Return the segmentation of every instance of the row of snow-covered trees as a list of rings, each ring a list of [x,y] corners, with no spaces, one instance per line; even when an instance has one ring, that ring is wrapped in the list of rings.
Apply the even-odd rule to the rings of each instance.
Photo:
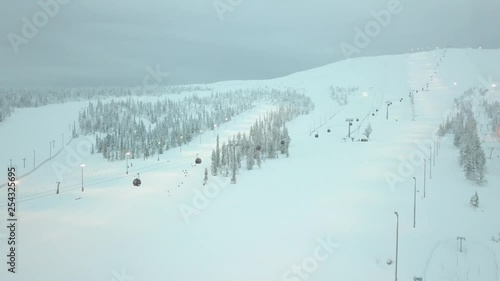
[[[133,158],[147,158],[190,142],[203,131],[210,130],[217,130],[224,122],[228,122],[236,115],[253,107],[254,102],[265,99],[281,106],[294,108],[302,114],[307,113],[313,108],[312,102],[302,94],[292,90],[283,91],[264,89],[257,89],[253,90],[242,90],[211,94],[210,96],[202,97],[194,95],[179,101],[173,101],[169,99],[158,100],[154,102],[148,102],[130,99],[105,103],[100,101],[96,103],[90,102],[87,108],[81,112],[79,117],[80,133],[84,135],[96,134],[96,144],[95,151],[111,161],[124,159],[127,152],[131,152]]]
[[[483,100],[483,106],[486,114],[489,119],[490,117],[492,131],[493,133],[497,133],[497,131],[500,126],[500,103],[499,101],[495,101],[489,102],[485,100],[484,102]]]
[[[348,102],[348,97],[353,93],[358,90],[358,87],[351,87],[347,88],[341,87],[336,87],[330,86],[330,97],[340,105],[346,105]]]
[[[12,112],[13,112],[14,108],[10,103],[5,100],[0,96],[0,122],[4,121],[6,119],[11,116]]]
[[[459,148],[460,154],[459,159],[459,163],[463,170],[467,179],[474,181],[480,185],[486,182],[485,174],[486,170],[486,157],[479,138],[477,130],[477,123],[472,110],[472,104],[465,100],[461,100],[459,104],[459,110],[453,118],[448,118],[445,123],[440,125],[438,132],[438,135],[443,136],[449,133],[453,133],[455,147]]]
[[[34,88],[14,89],[0,88],[0,123],[8,118],[15,108],[22,108],[37,107],[52,104],[95,99],[99,98],[137,96],[152,95],[175,94],[198,91],[209,91],[213,89],[200,85],[188,85],[186,86],[146,87],[128,87],[130,88],[116,87],[84,88],[66,88],[38,89]]]
[[[256,121],[251,127],[248,135],[239,133],[231,139],[219,146],[219,139],[217,138],[216,148],[212,151],[211,160],[211,174],[214,176],[220,175],[228,177],[231,173],[231,181],[236,183],[236,175],[244,162],[247,170],[252,170],[255,165],[260,168],[264,159],[269,159],[278,158],[281,153],[289,158],[289,146],[291,141],[285,124],[297,116],[308,112],[296,107],[286,106],[280,106],[278,110],[267,113],[264,117]]]

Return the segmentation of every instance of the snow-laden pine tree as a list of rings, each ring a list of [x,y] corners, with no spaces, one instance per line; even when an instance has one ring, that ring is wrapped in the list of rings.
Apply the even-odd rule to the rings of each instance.
[[[443,137],[446,133],[445,125],[441,124],[440,123],[437,133],[438,136]]]
[[[289,135],[288,130],[286,126],[284,126],[281,139],[285,143],[281,145],[281,152],[282,154],[286,154],[286,157],[289,157],[289,146],[291,139]]]
[[[240,138],[233,138],[233,142],[231,142],[237,146],[232,149],[235,149],[234,154],[235,159],[232,160],[235,161],[236,168],[237,170],[241,169],[242,152],[241,137],[240,135]]]
[[[221,167],[221,157],[219,143],[219,136],[217,133],[216,144],[216,148],[215,152],[216,156],[215,159],[215,163],[216,167]]]
[[[255,163],[254,154],[255,149],[251,146],[247,149],[246,157],[247,169],[248,170],[252,170]]]
[[[464,123],[464,115],[461,111],[460,113],[457,113],[457,115],[453,120],[453,127],[454,139],[454,143],[455,147],[460,147],[461,142],[461,138],[462,138],[465,132]]]
[[[205,168],[204,173],[203,185],[206,185],[208,181],[208,170],[209,169]]]
[[[218,169],[216,159],[216,154],[215,150],[212,150],[211,159],[211,172],[212,176],[217,176],[218,174]]]
[[[477,134],[477,127],[475,122],[468,122],[468,124],[463,132],[463,134],[460,138],[460,154],[459,163],[463,168],[467,179],[475,181],[478,184],[483,184],[485,181],[485,177],[486,157],[484,151],[481,146],[480,140]]]
[[[474,162],[474,157],[473,144],[472,146],[473,140],[473,136],[469,133],[464,132],[464,136],[460,136],[460,152],[459,163],[463,168],[466,178],[470,180],[474,180],[476,173],[476,168]]]
[[[476,135],[472,145],[474,153],[474,165],[476,168],[476,175],[475,180],[477,184],[481,185],[485,183],[486,181],[485,177],[486,161],[486,156],[483,149],[482,149],[480,141],[478,136]]]
[[[255,150],[255,154],[256,162],[258,167],[261,168],[262,163],[262,159],[261,152],[257,150]]]
[[[372,128],[370,123],[369,123],[364,132],[364,135],[368,138],[369,138],[372,132]]]
[[[228,177],[229,173],[229,161],[228,146],[223,142],[221,147],[220,170],[222,175],[226,177]]]
[[[478,208],[479,204],[479,198],[477,192],[477,190],[473,196],[472,196],[470,200],[470,204],[475,208]]]

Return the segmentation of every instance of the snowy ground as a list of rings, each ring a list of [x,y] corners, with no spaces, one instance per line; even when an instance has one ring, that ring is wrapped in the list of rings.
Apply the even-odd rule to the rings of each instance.
[[[312,114],[294,119],[288,126],[292,141],[290,158],[265,161],[261,169],[241,172],[235,185],[210,177],[208,186],[202,186],[203,169],[210,166],[209,155],[215,143],[214,132],[208,132],[181,149],[175,149],[146,161],[133,159],[129,175],[125,174],[125,162],[109,162],[87,152],[93,137],[75,139],[54,158],[20,181],[18,191],[17,274],[8,273],[6,262],[0,270],[1,280],[257,280],[394,280],[396,229],[396,210],[399,215],[398,280],[410,280],[417,275],[428,281],[463,280],[499,281],[500,244],[490,239],[500,232],[499,212],[500,186],[500,144],[495,138],[486,145],[496,147],[492,159],[488,159],[488,184],[480,188],[465,180],[457,162],[458,154],[449,135],[441,140],[431,180],[427,169],[426,198],[423,197],[423,154],[427,159],[438,126],[455,98],[471,87],[485,85],[500,77],[500,51],[476,50],[449,50],[441,62],[443,50],[431,52],[392,56],[362,58],[333,64],[273,80],[220,82],[212,85],[218,90],[268,86],[278,88],[303,88],[317,106]],[[62,133],[69,136],[69,128],[84,103],[70,103],[16,111],[7,122],[0,124],[2,163],[7,166],[11,157],[20,174],[33,170],[33,149],[41,161],[49,156],[49,141],[56,140],[55,150],[61,149]],[[222,141],[237,131],[246,131],[257,117],[272,108],[264,103],[218,129]],[[329,93],[329,86],[349,87],[358,85],[359,91],[343,109],[335,104]],[[348,131],[347,118],[360,119],[351,126],[352,136],[357,140],[369,122],[374,129],[369,142],[343,141]],[[6,225],[6,190],[3,186],[0,199],[0,220]],[[421,90],[428,82],[430,91],[415,93],[415,122],[409,95],[410,90]],[[418,185],[416,227],[413,227],[414,176]],[[0,233],[0,253],[7,255],[6,227]],[[473,210],[468,201],[475,191],[479,194],[480,208]],[[139,188],[133,188],[131,183],[137,172],[144,184]],[[460,254],[457,236],[465,236],[464,251]],[[81,162],[87,165],[83,168],[85,192],[81,191]],[[196,153],[204,159],[201,165],[193,166]],[[61,181],[61,194],[55,195],[56,181]],[[393,101],[386,121],[386,101]],[[21,158],[27,158],[25,169]]]

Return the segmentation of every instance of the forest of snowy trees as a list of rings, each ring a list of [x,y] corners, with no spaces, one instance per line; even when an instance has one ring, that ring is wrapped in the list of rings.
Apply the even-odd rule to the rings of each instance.
[[[79,114],[80,133],[84,135],[96,135],[96,145],[93,151],[100,153],[109,161],[125,159],[126,152],[130,152],[133,158],[148,158],[172,148],[188,143],[205,130],[216,130],[218,126],[229,121],[235,116],[255,106],[256,102],[265,100],[274,104],[278,107],[279,118],[272,118],[279,121],[281,125],[300,114],[308,114],[314,107],[312,100],[294,90],[283,91],[263,89],[255,90],[241,90],[222,93],[214,93],[206,97],[191,96],[179,101],[173,101],[169,99],[158,100],[154,102],[147,102],[131,99],[116,101],[112,100],[108,103],[99,102],[89,102],[88,107]],[[277,148],[264,147],[263,151]]]
[[[153,95],[153,96],[167,94],[178,94],[183,92],[204,91],[213,90],[205,86],[193,85],[188,86],[173,86],[149,88],[145,87],[137,87],[127,88],[117,87],[87,88],[65,88],[43,89],[8,89],[0,88],[0,123],[9,117],[16,108],[24,108],[44,106],[50,104],[89,100],[98,98],[119,97]]]
[[[216,148],[212,150],[211,161],[211,172],[212,176],[221,175],[227,177],[231,174],[231,182],[236,183],[236,174],[242,166],[242,161],[246,162],[246,169],[251,171],[256,164],[260,168],[264,159],[269,159],[278,158],[280,154],[289,157],[289,146],[291,141],[285,124],[299,115],[307,113],[304,109],[309,108],[309,104],[303,104],[303,108],[287,106],[280,106],[277,110],[267,113],[263,118],[259,118],[251,127],[248,135],[239,133],[220,145],[219,139],[217,136]]]
[[[474,104],[476,89],[471,89],[458,99],[455,99],[455,104],[458,110],[455,116],[447,119],[444,123],[440,125],[438,132],[439,137],[452,132],[454,139],[454,145],[460,150],[459,163],[464,171],[466,178],[475,182],[480,185],[486,182],[485,174],[486,162],[486,156],[482,147],[480,138],[478,134],[478,123],[476,117],[481,114],[481,110],[473,110],[483,106],[487,117],[489,117],[493,128],[497,128],[498,124],[498,113],[500,108],[498,102],[491,104],[487,102],[480,104]]]
[[[345,105],[348,103],[348,97],[358,90],[358,87],[351,87],[347,88],[341,87],[336,87],[330,86],[330,95],[333,100],[337,102],[340,106]]]
[[[487,101],[483,101],[483,104],[484,110],[487,116],[491,121],[491,133],[495,134],[499,134],[500,122],[500,102],[498,101],[489,102]]]

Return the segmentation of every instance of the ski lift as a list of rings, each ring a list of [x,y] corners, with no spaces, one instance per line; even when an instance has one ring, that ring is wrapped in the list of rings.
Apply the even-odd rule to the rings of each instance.
[[[257,145],[256,150],[260,151],[262,149],[261,145]]]
[[[315,134],[315,138],[318,138],[320,136],[317,134]]]
[[[201,164],[202,162],[201,158],[197,157],[195,161],[196,164]]]
[[[372,113],[372,116],[375,116],[375,113]]]
[[[330,133],[332,131],[329,129],[327,129],[327,132]]]
[[[137,175],[137,178],[133,180],[133,185],[137,187],[139,187],[141,184],[141,180],[139,178],[139,172]]]
[[[285,141],[283,140],[281,140],[281,145],[284,145],[285,143]]]
[[[359,118],[356,118],[356,122],[359,122]]]

